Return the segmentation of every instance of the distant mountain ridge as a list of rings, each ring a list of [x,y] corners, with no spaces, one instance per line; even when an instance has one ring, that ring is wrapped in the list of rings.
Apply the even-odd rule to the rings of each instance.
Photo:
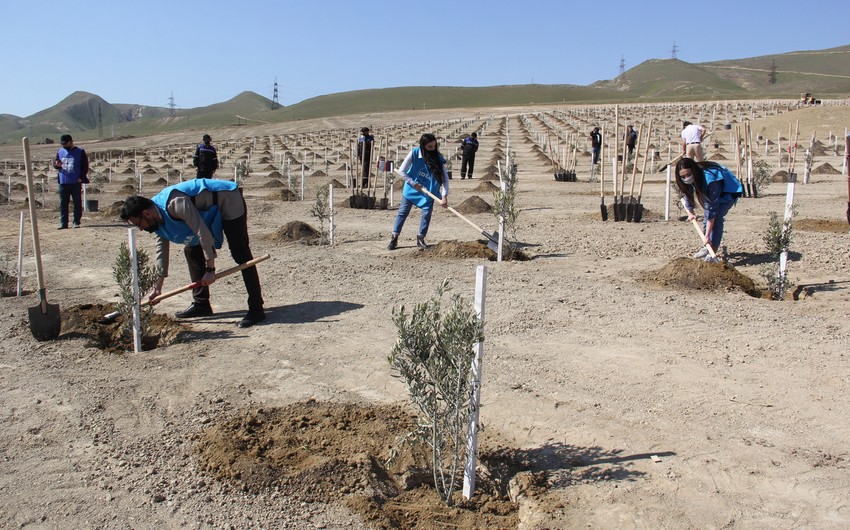
[[[253,123],[269,123],[361,113],[418,109],[495,107],[540,104],[564,104],[758,98],[798,98],[801,92],[810,92],[820,98],[840,98],[850,96],[850,45],[823,50],[800,51],[741,59],[693,64],[675,59],[655,59],[647,60],[614,79],[596,82],[588,86],[570,85],[515,85],[484,87],[404,87],[362,90],[318,96],[287,107],[273,108],[272,100],[250,91],[243,92],[228,101],[191,109],[175,109],[129,104],[113,104],[94,94],[77,91],[51,107],[24,118],[0,113],[0,141],[8,141],[26,135],[36,139],[52,137],[65,132],[73,132],[81,138],[98,138],[102,127],[104,137],[148,135],[191,128],[206,128]]]

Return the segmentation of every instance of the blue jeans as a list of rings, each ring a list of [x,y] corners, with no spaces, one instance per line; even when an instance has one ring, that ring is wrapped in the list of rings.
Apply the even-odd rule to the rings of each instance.
[[[79,224],[81,220],[83,210],[82,203],[82,183],[76,183],[74,184],[59,184],[60,208],[60,225],[64,227],[68,227],[69,213],[69,203],[72,198],[74,203],[73,220],[73,224]]]
[[[710,239],[711,244],[714,249],[719,249],[724,229],[724,222],[725,216],[735,203],[733,200],[729,202],[721,202],[718,209],[714,222],[714,225],[712,231],[708,236]],[[703,231],[707,230],[706,229],[708,219],[706,218],[704,221]]]
[[[394,224],[392,233],[395,235],[399,235],[406,220],[414,204],[403,196],[401,202]],[[427,234],[432,213],[433,201],[421,208],[421,218],[418,235],[424,238]]]

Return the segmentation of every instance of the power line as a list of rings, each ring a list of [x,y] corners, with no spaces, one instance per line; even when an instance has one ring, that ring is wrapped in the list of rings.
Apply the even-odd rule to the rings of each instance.
[[[671,52],[671,57],[672,59],[676,59],[677,57],[677,53],[679,49],[674,40],[673,46]]]
[[[273,91],[272,106],[271,105],[272,110],[276,110],[280,107],[279,100],[278,85],[277,78],[275,78]]]

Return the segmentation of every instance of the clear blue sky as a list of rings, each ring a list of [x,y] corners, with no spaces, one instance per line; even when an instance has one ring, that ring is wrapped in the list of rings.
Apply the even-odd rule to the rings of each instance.
[[[701,2],[670,1],[468,0],[413,2],[401,0],[345,0],[137,1],[0,1],[3,24],[0,112],[24,117],[56,104],[77,89],[97,94],[109,102],[167,106],[172,92],[177,108],[192,108],[225,101],[248,89],[270,98],[277,77],[280,103],[288,105],[319,95],[352,90],[401,86],[483,86],[532,83],[584,85],[618,76],[621,55],[628,69],[648,59],[669,58],[675,41],[678,59],[693,63],[850,45],[846,2],[831,0],[815,2],[720,0]]]

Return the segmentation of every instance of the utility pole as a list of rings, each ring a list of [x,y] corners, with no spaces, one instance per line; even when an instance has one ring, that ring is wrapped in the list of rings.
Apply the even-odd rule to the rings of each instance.
[[[272,104],[271,109],[274,110],[278,109],[280,107],[279,100],[278,85],[277,78],[275,78],[273,92]]]
[[[622,54],[619,66],[619,76],[622,76],[625,72],[625,64],[624,57]]]
[[[777,68],[775,62],[773,59],[771,67],[769,69],[768,80],[770,84],[775,84],[777,81],[777,74],[776,76]]]
[[[169,100],[170,116],[175,118],[176,114],[176,105],[174,101],[173,92],[172,91]]]
[[[676,59],[677,57],[677,53],[679,49],[674,40],[673,46],[671,52],[671,57],[672,59]]]

